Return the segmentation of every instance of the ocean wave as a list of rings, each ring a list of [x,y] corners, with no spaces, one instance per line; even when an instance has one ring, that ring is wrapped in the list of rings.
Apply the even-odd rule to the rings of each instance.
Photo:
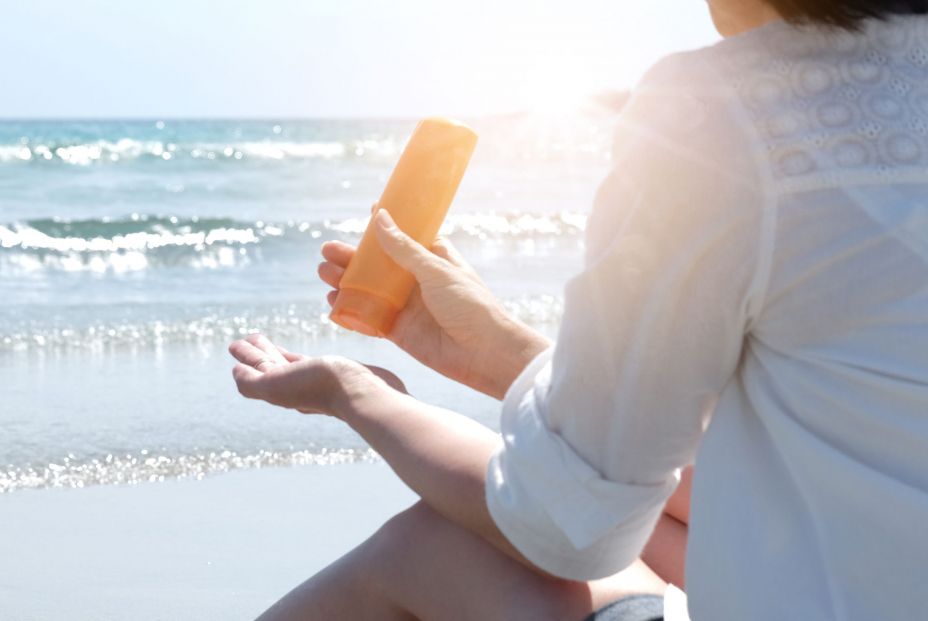
[[[9,465],[0,471],[0,495],[26,489],[59,488],[81,488],[99,485],[132,485],[178,479],[202,479],[207,476],[243,469],[311,465],[319,466],[379,461],[379,457],[371,449],[264,450],[248,453],[220,449],[185,455],[173,455],[147,450],[125,454],[108,454],[97,458],[81,459],[68,455],[56,461],[38,466],[23,466]]]
[[[263,252],[339,238],[355,239],[365,231],[368,217],[310,222],[289,222],[275,223],[216,218],[186,218],[134,214],[129,218],[81,220],[46,219],[0,224],[0,274],[49,271],[113,273],[137,272],[155,267],[180,265],[202,269],[215,269],[239,266],[261,258]],[[552,215],[479,213],[449,216],[440,233],[453,239],[502,240],[520,240],[540,238],[578,239],[585,228],[586,215],[564,212]]]
[[[280,340],[333,337],[345,330],[330,321],[327,306],[309,304],[287,304],[266,308],[229,310],[205,308],[198,315],[169,319],[137,319],[79,324],[49,325],[34,321],[7,326],[0,334],[0,352],[13,352],[79,350],[103,350],[122,347],[150,348],[179,343],[220,344],[254,333],[264,333]],[[526,323],[537,327],[558,324],[563,313],[563,303],[560,297],[547,295],[525,296],[504,300],[504,305],[511,314]]]
[[[247,248],[259,244],[263,238],[283,235],[282,230],[262,222],[244,223],[232,220],[141,216],[135,215],[129,218],[74,221],[52,219],[36,220],[0,225],[0,274],[45,271],[119,273],[140,271],[155,266],[183,265],[198,268],[230,267],[251,260]]]
[[[115,141],[101,140],[79,143],[33,143],[0,144],[0,163],[62,163],[79,166],[147,160],[152,161],[192,160],[217,161],[330,159],[355,158],[384,158],[395,157],[404,145],[395,139],[365,139],[345,141],[248,141],[221,143],[181,143],[123,138]]]

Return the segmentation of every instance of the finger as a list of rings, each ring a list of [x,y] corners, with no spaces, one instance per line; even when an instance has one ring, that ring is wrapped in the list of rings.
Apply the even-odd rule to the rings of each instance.
[[[379,243],[384,252],[399,265],[411,273],[420,282],[444,273],[445,267],[445,261],[424,247],[398,228],[386,210],[380,209],[374,219],[375,231]]]
[[[372,215],[376,213],[378,206],[379,202],[374,202],[372,205],[371,209],[371,213]]]
[[[251,334],[244,339],[265,353],[272,363],[281,364],[286,363],[286,360],[276,346],[262,334]]]
[[[260,372],[263,372],[277,365],[265,352],[246,340],[239,340],[231,344],[229,348],[230,353],[240,362],[253,368]]]
[[[304,355],[296,353],[291,352],[281,346],[277,345],[276,347],[285,359],[289,362],[297,362],[306,358]]]
[[[233,369],[232,373],[238,389],[242,396],[254,399],[261,398],[261,381],[263,374],[247,364],[239,363]]]
[[[330,262],[323,262],[318,266],[317,273],[321,280],[330,286],[337,289],[345,272],[345,268]]]
[[[431,248],[432,252],[441,257],[459,269],[474,281],[482,285],[484,284],[482,279],[475,269],[467,261],[459,251],[451,243],[446,237],[438,237]]]
[[[433,253],[437,255],[458,267],[469,267],[468,263],[447,238],[439,236],[435,241],[430,249]]]
[[[329,291],[326,297],[327,302],[330,306],[334,307],[338,295],[338,291]]]
[[[341,241],[328,241],[321,246],[321,254],[325,260],[341,267],[347,267],[356,252],[356,247]]]

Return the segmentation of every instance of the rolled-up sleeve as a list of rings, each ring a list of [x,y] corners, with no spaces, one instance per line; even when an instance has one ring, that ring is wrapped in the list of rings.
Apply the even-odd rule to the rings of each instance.
[[[631,485],[606,479],[576,454],[563,438],[549,429],[541,415],[550,379],[552,349],[535,359],[510,390],[504,408],[506,448],[492,459],[488,479],[488,508],[501,532],[533,563],[558,575],[577,580],[589,580],[616,572],[636,558],[676,481],[667,481],[652,485]]]
[[[758,310],[765,283],[765,259],[773,224],[752,154],[737,130],[725,124],[724,95],[679,91],[693,81],[694,72],[672,61],[661,64],[641,85],[621,118],[613,170],[601,188],[587,228],[587,266],[565,289],[565,311],[556,346],[537,357],[508,390],[502,409],[503,446],[488,465],[486,497],[488,508],[499,529],[526,558],[555,576],[588,581],[619,572],[638,558],[679,478],[679,469],[692,463],[720,391],[735,373],[747,329]]]

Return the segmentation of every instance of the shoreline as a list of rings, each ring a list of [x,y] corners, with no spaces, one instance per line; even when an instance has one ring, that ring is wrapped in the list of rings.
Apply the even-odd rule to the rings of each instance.
[[[359,544],[394,514],[413,504],[417,497],[381,462],[241,470],[197,480],[177,480],[129,486],[27,490],[0,496],[0,514],[5,518],[0,534],[0,608],[7,619],[39,621],[67,618],[73,621],[123,619],[130,613],[138,621],[196,618],[204,620],[253,619],[291,589]]]

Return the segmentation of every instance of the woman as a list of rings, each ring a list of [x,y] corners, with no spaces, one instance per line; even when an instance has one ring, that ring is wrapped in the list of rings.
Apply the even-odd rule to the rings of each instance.
[[[713,47],[664,59],[645,77],[621,118],[613,171],[602,186],[589,222],[586,269],[567,285],[565,315],[556,346],[508,316],[447,242],[425,251],[396,229],[383,211],[376,216],[378,240],[391,257],[416,277],[420,290],[400,318],[390,339],[429,366],[484,393],[503,398],[503,440],[462,416],[434,409],[403,394],[401,382],[387,372],[337,358],[307,358],[286,352],[259,337],[232,344],[236,380],[243,395],[299,410],[337,415],[359,432],[421,497],[421,502],[389,522],[369,540],[281,600],[262,619],[586,619],[662,619],[666,580],[682,586],[680,571],[689,522],[685,580],[692,619],[923,619],[928,597],[922,583],[928,556],[928,20],[926,0],[709,0],[713,18],[726,40]],[[324,246],[320,276],[335,288],[354,248],[334,242]],[[691,518],[678,472],[695,462]]]

